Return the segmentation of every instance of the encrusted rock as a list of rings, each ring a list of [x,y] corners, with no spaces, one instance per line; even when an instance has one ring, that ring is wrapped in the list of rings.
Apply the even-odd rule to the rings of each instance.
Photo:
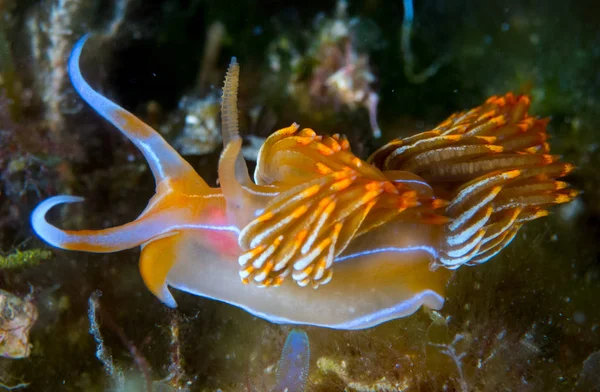
[[[6,291],[0,290],[0,357],[13,358],[21,358],[28,357],[31,350],[31,346],[29,342],[29,332],[37,319],[38,315],[37,309],[28,298],[22,299]]]

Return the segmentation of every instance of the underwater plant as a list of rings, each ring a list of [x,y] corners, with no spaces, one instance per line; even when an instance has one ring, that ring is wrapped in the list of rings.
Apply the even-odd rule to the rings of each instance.
[[[75,45],[69,63],[69,75],[78,94],[142,150],[156,181],[156,193],[140,216],[130,223],[102,230],[61,230],[47,222],[45,215],[53,206],[84,200],[73,196],[56,196],[45,200],[34,211],[30,220],[36,233],[49,244],[65,249],[104,253],[141,246],[140,272],[148,289],[169,307],[177,306],[167,286],[229,303],[272,322],[315,325],[343,329],[361,329],[413,313],[422,305],[438,310],[444,304],[444,288],[454,267],[486,261],[506,246],[525,222],[545,215],[546,207],[571,200],[576,194],[556,179],[570,171],[572,166],[547,154],[546,121],[528,116],[528,97],[494,97],[481,107],[452,116],[434,130],[387,144],[366,162],[352,154],[349,143],[342,135],[322,136],[293,124],[272,134],[260,149],[253,182],[242,157],[237,114],[237,91],[239,83],[239,65],[233,57],[225,79],[221,112],[224,150],[218,164],[220,188],[212,188],[154,130],[127,111],[100,95],[85,81],[78,65],[87,35]]]
[[[12,253],[5,256],[0,255],[0,270],[9,269],[20,268],[22,267],[38,265],[41,261],[46,260],[52,257],[52,252],[45,249],[30,249],[22,251],[17,249]]]

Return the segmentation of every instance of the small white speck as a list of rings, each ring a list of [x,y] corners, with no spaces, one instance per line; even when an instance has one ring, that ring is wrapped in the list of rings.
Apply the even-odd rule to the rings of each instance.
[[[191,115],[187,115],[185,119],[185,122],[188,124],[193,125],[197,125],[199,122],[198,118],[195,116]]]

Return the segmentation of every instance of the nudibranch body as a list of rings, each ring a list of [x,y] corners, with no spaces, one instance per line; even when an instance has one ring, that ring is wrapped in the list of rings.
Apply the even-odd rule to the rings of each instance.
[[[532,133],[506,139],[519,157],[503,156],[504,138],[473,135],[469,124],[446,137],[440,130],[400,142],[395,141],[374,155],[372,165],[354,156],[344,136],[322,136],[294,124],[271,135],[260,150],[253,182],[242,157],[237,118],[237,93],[239,66],[233,58],[224,83],[222,107],[222,128],[224,148],[219,161],[220,188],[210,187],[153,128],[91,89],[79,70],[79,61],[86,38],[77,43],[69,61],[69,72],[74,88],[87,103],[131,140],[143,153],[156,180],[156,193],[136,220],[121,226],[100,230],[67,231],[56,228],[45,220],[46,211],[59,204],[83,200],[72,196],[55,196],[41,203],[32,214],[32,225],[37,234],[51,245],[65,249],[93,252],[112,252],[141,246],[140,272],[147,288],[169,307],[177,306],[167,286],[232,304],[273,322],[306,324],[345,329],[366,328],[394,318],[410,315],[423,305],[438,310],[444,303],[444,289],[453,268],[504,246],[524,221],[543,215],[543,206],[572,198],[554,179],[569,170],[563,163],[560,172],[556,162],[537,151],[521,151]],[[441,176],[433,176],[431,185],[416,173],[440,172],[439,162],[451,166],[474,158],[478,163],[446,184]],[[498,124],[497,116],[522,117],[527,109],[521,105],[511,106],[489,121],[478,117],[474,123],[490,132],[507,131]],[[545,123],[534,122],[532,129],[545,133]],[[450,205],[440,197],[451,198]]]
[[[236,99],[239,67],[233,60],[224,85],[222,115],[224,148],[218,167],[220,188],[212,188],[155,131],[131,114],[94,91],[84,79],[79,69],[79,61],[86,38],[77,43],[69,61],[69,72],[73,85],[82,98],[133,142],[143,153],[156,180],[156,193],[138,218],[127,224],[109,229],[76,231],[60,230],[45,220],[46,211],[59,204],[82,201],[74,196],[55,196],[41,203],[32,214],[32,225],[37,234],[51,245],[65,249],[93,252],[111,252],[141,246],[140,270],[146,286],[168,306],[176,305],[167,287],[171,286],[184,291],[230,303],[271,321],[319,325],[335,328],[362,328],[414,313],[422,304],[437,309],[443,305],[443,290],[449,274],[446,270],[429,271],[429,263],[435,258],[444,220],[432,211],[442,205],[433,197],[431,188],[418,177],[409,173],[395,172],[390,176],[352,155],[345,137],[319,137],[311,130],[292,125],[273,134],[261,149],[253,183],[240,152],[242,139],[238,136]]]

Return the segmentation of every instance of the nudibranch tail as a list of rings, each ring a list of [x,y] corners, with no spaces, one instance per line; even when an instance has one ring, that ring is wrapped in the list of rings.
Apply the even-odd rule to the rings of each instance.
[[[549,155],[546,127],[549,120],[528,116],[530,97],[510,94],[500,97],[491,97],[481,106],[466,112],[454,114],[434,129],[408,138],[395,140],[375,152],[368,160],[384,170],[408,170],[422,176],[433,188],[437,196],[449,199],[450,203],[446,208],[446,215],[453,220],[446,225],[446,233],[438,261],[442,265],[454,269],[464,264],[473,265],[487,261],[497,254],[512,241],[521,226],[526,222],[547,215],[546,207],[571,201],[578,194],[563,182],[554,180],[569,173],[574,166],[560,161],[558,157]]]

